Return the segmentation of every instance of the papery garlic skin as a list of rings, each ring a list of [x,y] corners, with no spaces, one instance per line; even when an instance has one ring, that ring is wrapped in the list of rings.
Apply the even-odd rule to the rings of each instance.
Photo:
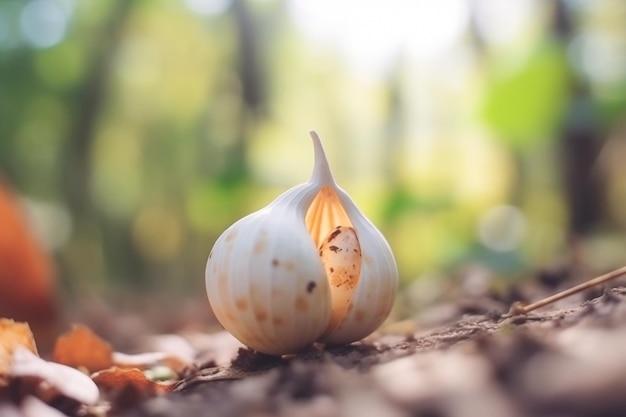
[[[226,230],[217,240],[207,262],[206,273],[207,294],[215,315],[224,328],[249,347],[267,354],[293,353],[317,341],[333,344],[349,343],[363,338],[378,328],[391,311],[398,283],[398,272],[391,249],[382,235],[360,212],[347,194],[335,184],[319,138],[311,131],[315,148],[315,166],[311,181],[288,190],[266,207],[241,219]],[[348,268],[345,277],[352,275],[346,285],[332,285],[333,280],[339,268]],[[349,253],[329,253],[334,238]]]
[[[253,349],[269,354],[281,354],[295,352],[315,342],[325,331],[330,315],[330,293],[321,261],[304,225],[303,217],[281,205],[274,205],[244,218],[233,225],[218,239],[207,264],[207,291],[212,308],[219,322],[240,341]]]

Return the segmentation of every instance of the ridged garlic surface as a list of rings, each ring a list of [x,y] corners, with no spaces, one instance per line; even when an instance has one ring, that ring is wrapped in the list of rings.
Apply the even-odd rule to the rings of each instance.
[[[209,256],[206,267],[206,289],[213,312],[223,327],[248,347],[267,354],[277,355],[296,352],[313,343],[344,344],[359,340],[375,331],[389,315],[395,298],[398,282],[397,267],[391,250],[385,238],[359,210],[347,193],[335,183],[321,143],[316,133],[311,131],[315,152],[314,171],[309,182],[294,187],[282,194],[266,207],[241,219],[228,228],[217,240]]]

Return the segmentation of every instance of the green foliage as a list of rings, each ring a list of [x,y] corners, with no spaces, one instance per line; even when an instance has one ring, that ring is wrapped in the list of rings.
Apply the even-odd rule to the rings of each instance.
[[[557,130],[561,123],[570,93],[570,73],[563,47],[552,40],[540,45],[520,64],[511,69],[501,63],[504,68],[497,68],[489,85],[483,108],[483,118],[493,128],[504,143],[516,149],[531,147],[543,141],[553,139]]]

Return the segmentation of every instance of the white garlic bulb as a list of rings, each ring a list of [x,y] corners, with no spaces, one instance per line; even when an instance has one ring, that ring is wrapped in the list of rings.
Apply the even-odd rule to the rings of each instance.
[[[359,210],[349,196],[335,183],[319,138],[315,132],[311,132],[315,150],[315,162],[313,174],[309,182],[291,188],[266,207],[241,219],[228,228],[216,241],[206,264],[206,287],[211,307],[222,326],[250,348],[269,354],[293,353],[315,342],[331,344],[345,344],[361,339],[376,330],[391,312],[398,284],[397,267],[391,250],[385,238]]]

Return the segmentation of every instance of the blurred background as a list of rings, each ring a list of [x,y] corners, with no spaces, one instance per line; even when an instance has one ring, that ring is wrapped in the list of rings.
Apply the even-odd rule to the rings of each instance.
[[[266,205],[282,191],[309,178],[314,160],[308,130],[320,133],[338,182],[387,237],[397,257],[403,288],[428,280],[443,282],[476,267],[502,280],[520,279],[547,267],[577,264],[591,271],[602,271],[626,264],[626,3],[622,0],[445,0],[357,0],[0,0],[0,174],[34,234],[31,244],[50,254],[52,267],[40,271],[39,282],[49,282],[69,300],[80,300],[86,294],[192,296],[204,298],[204,265],[216,237],[235,220]],[[0,293],[28,281],[27,272],[8,272],[0,265]],[[7,215],[0,217],[0,239],[15,243]]]

